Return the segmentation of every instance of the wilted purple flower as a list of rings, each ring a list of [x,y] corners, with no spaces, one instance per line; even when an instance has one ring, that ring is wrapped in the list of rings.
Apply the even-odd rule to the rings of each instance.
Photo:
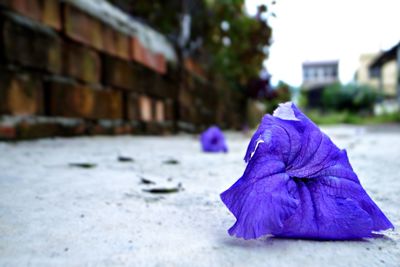
[[[226,191],[221,194],[221,199],[237,219],[236,223],[228,230],[229,234],[246,239],[257,238],[264,235],[273,235],[279,237],[296,238],[341,240],[346,239],[355,239],[373,236],[373,232],[393,228],[391,223],[363,189],[350,164],[345,150],[341,150],[309,119],[293,103],[284,103],[272,115],[266,115],[251,140],[244,159],[248,164],[242,177]]]
[[[225,138],[222,131],[216,126],[212,126],[202,133],[200,139],[203,151],[208,152],[227,152],[227,147],[226,143]]]

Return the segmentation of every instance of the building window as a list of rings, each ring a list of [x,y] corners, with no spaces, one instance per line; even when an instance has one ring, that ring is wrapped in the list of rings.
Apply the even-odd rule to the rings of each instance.
[[[331,72],[331,68],[327,67],[326,69],[325,67],[324,74],[326,79],[331,79],[332,77],[330,76],[332,76]]]
[[[337,70],[338,69],[334,68],[332,74],[333,77],[336,78],[337,78]]]
[[[308,79],[308,73],[305,69],[303,76],[303,78],[306,82]]]
[[[323,68],[322,66],[319,70],[319,78],[320,80],[324,80],[325,78],[324,66]]]

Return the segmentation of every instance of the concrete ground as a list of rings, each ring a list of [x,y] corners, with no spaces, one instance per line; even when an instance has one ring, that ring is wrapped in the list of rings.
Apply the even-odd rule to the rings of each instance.
[[[396,127],[380,127],[370,128],[341,126],[324,129],[340,147],[347,148],[350,160],[364,187],[398,229],[387,232],[384,237],[370,240],[333,242],[329,241],[289,240],[268,238],[247,241],[230,237],[226,231],[235,220],[219,199],[219,194],[240,177],[245,167],[242,159],[250,137],[237,133],[228,133],[227,137],[230,150],[229,154],[206,154],[201,152],[197,137],[186,135],[166,137],[87,137],[68,139],[61,138],[15,143],[0,143],[0,266],[272,266],[400,266],[400,128]],[[160,188],[173,191],[169,193],[156,193]],[[120,156],[133,158],[133,163],[128,158],[117,160]]]

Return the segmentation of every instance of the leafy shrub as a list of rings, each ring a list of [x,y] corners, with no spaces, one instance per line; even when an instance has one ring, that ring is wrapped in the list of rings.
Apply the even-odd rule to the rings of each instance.
[[[361,116],[357,113],[346,111],[340,111],[322,112],[318,110],[308,110],[307,115],[311,120],[317,124],[321,125],[344,124],[353,124],[362,125],[375,124],[396,123],[400,123],[400,112],[389,113],[385,113],[380,115],[372,116],[373,115],[365,116]]]
[[[341,83],[337,83],[326,87],[323,93],[322,102],[325,107],[330,110],[338,111],[365,112],[372,112],[374,104],[377,100],[379,95],[375,90],[368,86],[352,84],[344,85],[339,84]]]
[[[283,103],[291,100],[291,94],[289,85],[281,81],[280,81],[275,89],[270,91],[266,98],[266,113],[271,113],[277,108],[280,103]]]

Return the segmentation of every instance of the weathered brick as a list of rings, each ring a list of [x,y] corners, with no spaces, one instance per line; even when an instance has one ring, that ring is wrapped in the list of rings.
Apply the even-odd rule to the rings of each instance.
[[[101,62],[99,54],[93,50],[87,47],[72,43],[73,42],[67,42],[64,47],[65,58],[64,63],[64,72],[67,76],[71,76],[78,79],[88,83],[100,83],[101,66]]]
[[[154,71],[159,72],[158,59],[157,55],[150,50],[144,47],[143,53],[142,56],[142,61],[141,63],[143,64]]]
[[[45,24],[55,29],[60,30],[61,28],[60,3],[60,1],[56,0],[0,0],[0,5],[8,8],[13,10],[20,14],[29,18]]]
[[[85,122],[83,120],[82,122],[74,124],[67,124],[59,123],[59,131],[58,135],[61,136],[75,136],[82,135],[86,134],[87,130],[87,126]]]
[[[130,61],[131,59],[130,42],[130,38],[124,34],[114,29],[108,25],[103,25],[103,47],[104,51],[110,55],[124,59]]]
[[[124,59],[129,60],[131,59],[130,50],[130,38],[124,34],[120,32],[116,31],[114,31],[114,39],[116,50],[116,56],[117,56]]]
[[[107,127],[97,123],[89,126],[87,130],[88,134],[93,135],[108,135],[112,134],[113,130],[112,127]]]
[[[94,92],[93,88],[86,87],[70,82],[55,80],[48,80],[46,84],[48,99],[49,100],[47,109],[50,116],[72,117],[79,118],[93,118],[93,109],[95,101]]]
[[[154,115],[153,117],[153,112],[152,101],[150,97],[144,95],[140,95],[142,96],[139,96],[139,109],[140,117],[139,117],[141,121],[148,122],[153,121]]]
[[[139,100],[138,94],[137,94],[133,92],[126,92],[125,99],[125,105],[126,119],[128,120],[132,120],[136,121],[140,119],[140,115]]]
[[[135,83],[134,87],[136,92],[145,93],[149,93],[150,82],[151,84],[156,74],[144,66],[138,63],[134,62],[132,63],[135,74]]]
[[[165,104],[165,120],[168,121],[174,121],[176,116],[175,115],[175,104],[173,100],[171,99],[166,99]]]
[[[131,53],[132,59],[141,64],[161,74],[165,74],[167,70],[167,67],[165,58],[162,54],[153,52],[144,46],[141,42],[137,37],[132,37],[131,40]]]
[[[176,99],[179,91],[179,86],[180,86],[179,82],[175,82],[166,78],[167,77],[162,76],[162,96],[167,98]]]
[[[147,68],[142,65],[136,64],[137,68],[136,67],[137,75],[141,79],[137,79],[136,84],[137,89],[141,92],[155,96],[158,96],[157,88],[157,84],[159,79],[158,74],[153,71]]]
[[[103,50],[103,25],[100,21],[79,9],[67,4],[66,4],[63,11],[64,13],[64,30],[66,35],[75,41],[83,43],[95,48],[99,50]]]
[[[41,114],[43,111],[43,89],[42,84],[39,78],[32,74],[22,72],[18,72],[5,69],[0,69],[0,114],[23,115]]]
[[[167,91],[168,89],[164,80],[159,73],[153,72],[152,71],[153,76],[152,74],[151,80],[149,80],[147,91],[144,91],[147,93],[154,96],[162,98],[166,96],[168,92]]]
[[[76,8],[67,4],[63,8],[64,19],[64,23],[63,28],[67,36],[76,41],[87,44],[90,44],[90,33],[89,35],[90,30],[90,26],[89,22],[88,15],[84,13]]]
[[[162,54],[158,53],[155,53],[150,50],[146,50],[145,57],[144,55],[145,60],[144,64],[151,69],[160,74],[165,74],[166,72],[166,63],[165,58]]]
[[[172,83],[171,81],[167,81],[167,97],[173,99],[173,100],[177,100],[181,85],[179,84],[181,83]]]
[[[143,58],[144,48],[143,46],[137,37],[132,37],[131,40],[131,55],[132,59],[139,63],[143,64],[144,59]]]
[[[164,122],[165,120],[165,105],[163,101],[161,100],[156,100],[155,103],[155,121],[158,122]]]
[[[17,134],[17,139],[33,139],[46,137],[59,136],[63,133],[61,125],[56,123],[27,123],[21,122],[23,123],[18,124],[16,128]]]
[[[8,126],[0,125],[0,140],[12,140],[17,138],[17,134],[16,127],[14,126]]]
[[[103,73],[104,83],[107,85],[124,89],[129,89],[136,90],[135,83],[135,78],[136,70],[132,63],[115,57],[108,56],[104,56],[103,64],[103,68],[104,72]]]
[[[115,39],[116,31],[112,28],[106,25],[104,25],[103,30],[103,48],[106,53],[113,56],[117,56],[117,51]]]
[[[109,135],[124,134],[128,134],[132,133],[132,125],[126,124],[122,124],[116,121],[108,121],[104,123],[106,121],[102,120],[97,120],[99,121],[94,121],[88,124],[87,130],[88,134],[95,135]]]
[[[132,126],[128,124],[123,124],[125,125],[122,125],[114,127],[113,132],[113,134],[119,135],[128,134],[132,133]]]
[[[11,140],[15,140],[30,139],[47,137],[60,136],[73,136],[82,135],[87,133],[87,127],[84,122],[77,124],[65,124],[60,121],[46,122],[42,122],[35,120],[35,117],[32,117],[34,121],[25,121],[23,120],[12,125],[0,125],[0,139]]]
[[[95,103],[93,111],[93,118],[100,119],[123,119],[123,112],[122,93],[121,91],[113,90],[95,90]]]
[[[73,136],[82,135],[86,133],[87,127],[85,122],[83,122],[77,125],[73,125],[68,127],[69,126],[64,127],[63,131],[66,137],[67,136]]]
[[[60,73],[61,69],[62,52],[61,47],[61,41],[53,31],[46,27],[26,18],[6,12],[1,13],[3,21],[1,31],[2,37],[2,54],[4,60],[8,62],[34,68],[48,71],[54,73]]]
[[[165,90],[164,88],[165,97],[170,98],[175,100],[178,99],[178,96],[181,86],[182,88],[181,81],[177,79],[175,80],[169,78],[165,76],[162,76]]]
[[[176,98],[177,91],[179,83],[174,84],[167,79],[163,76],[158,73],[151,70],[141,65],[134,63],[136,71],[135,71],[137,79],[135,81],[135,91],[142,92],[155,97],[162,98],[168,97],[171,98]]]
[[[61,81],[52,79],[54,80],[47,81],[46,86],[49,102],[48,112],[50,116],[71,117],[93,119],[123,119],[123,111],[122,92],[115,90],[94,89],[88,86],[79,85],[73,82],[67,81]]]
[[[145,122],[144,125],[144,133],[146,134],[155,135],[159,135],[164,133],[164,131],[163,124],[159,123],[159,122],[152,121],[150,122]]]
[[[167,72],[167,65],[165,56],[159,53],[156,53],[157,65],[157,72],[159,72],[161,74],[166,74]]]
[[[101,22],[94,18],[90,16],[88,17],[88,21],[90,32],[89,30],[90,36],[89,34],[90,40],[89,46],[90,45],[99,50],[103,50],[103,25]]]
[[[14,0],[10,2],[12,3],[9,7],[13,9],[19,13],[30,18],[35,20],[40,21],[42,16],[42,9],[41,0]]]
[[[42,8],[42,13],[41,22],[57,30],[61,30],[62,27],[61,22],[61,10],[60,1],[56,0],[42,0],[43,7]]]

